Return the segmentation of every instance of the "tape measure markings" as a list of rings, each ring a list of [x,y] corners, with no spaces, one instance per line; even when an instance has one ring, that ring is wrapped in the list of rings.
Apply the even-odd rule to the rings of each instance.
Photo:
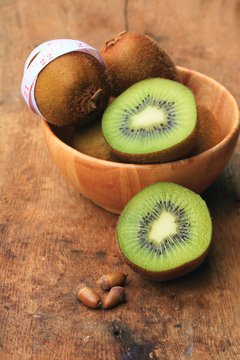
[[[101,56],[97,50],[89,45],[79,40],[63,39],[58,39],[45,42],[36,47],[30,54],[25,62],[23,79],[22,80],[21,89],[22,95],[29,108],[37,114],[43,116],[40,111],[37,105],[34,95],[34,91],[37,77],[42,70],[52,61],[58,57],[67,53],[75,51],[83,52],[88,54],[94,57],[102,64],[106,66]]]

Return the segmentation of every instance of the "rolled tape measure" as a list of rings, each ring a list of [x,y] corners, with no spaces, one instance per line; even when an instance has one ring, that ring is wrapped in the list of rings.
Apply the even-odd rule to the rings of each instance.
[[[55,59],[60,56],[70,52],[77,51],[86,53],[94,57],[101,63],[105,66],[104,61],[98,51],[98,50],[83,42],[78,40],[64,39],[57,39],[42,43],[31,52],[25,63],[23,77],[21,87],[21,92],[24,99],[28,107],[34,112],[39,115],[43,116],[40,111],[35,100],[34,93],[35,86],[37,78],[39,74],[43,69],[48,64]]]

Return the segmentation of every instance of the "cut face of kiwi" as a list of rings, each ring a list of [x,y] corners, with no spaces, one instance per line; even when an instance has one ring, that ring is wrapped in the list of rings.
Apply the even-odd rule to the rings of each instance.
[[[139,272],[147,277],[159,280],[165,280],[177,277],[189,272],[200,264],[206,256],[211,242],[212,227],[210,215],[205,202],[200,196],[189,190],[181,186],[171,183],[157,183],[146,188],[135,196],[127,205],[124,209],[119,219],[117,229],[117,239],[120,251],[126,261],[135,271]]]
[[[154,78],[141,81],[133,85],[112,102],[107,108],[104,113],[102,121],[102,125],[103,135],[115,154],[124,161],[138,163],[149,163],[170,161],[182,158],[190,153],[194,146],[196,134],[197,115],[197,111],[195,99],[190,89],[183,85],[174,81],[158,78]]]

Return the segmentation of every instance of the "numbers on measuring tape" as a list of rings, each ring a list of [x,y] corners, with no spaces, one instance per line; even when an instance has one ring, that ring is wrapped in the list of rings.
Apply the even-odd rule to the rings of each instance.
[[[21,88],[22,95],[29,108],[39,115],[43,116],[40,111],[35,100],[34,93],[35,85],[37,77],[44,67],[49,63],[58,57],[65,54],[70,52],[77,51],[83,52],[89,54],[93,56],[101,63],[105,66],[105,64],[101,56],[97,50],[89,45],[79,40],[63,39],[58,39],[50,41],[41,44],[31,52],[25,64],[24,71]],[[30,60],[35,56],[34,60]]]

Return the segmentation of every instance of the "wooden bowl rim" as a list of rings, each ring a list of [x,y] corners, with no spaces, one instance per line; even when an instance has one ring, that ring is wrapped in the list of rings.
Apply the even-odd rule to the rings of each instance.
[[[162,163],[150,164],[137,164],[129,163],[117,162],[96,158],[83,153],[75,149],[61,140],[54,132],[49,125],[50,125],[47,121],[43,119],[42,123],[43,129],[45,133],[52,136],[57,143],[68,151],[72,152],[76,157],[81,158],[87,162],[93,162],[97,165],[103,165],[109,167],[121,167],[139,169],[155,168],[164,167],[170,167],[179,164],[184,165],[184,163],[191,162],[195,159],[203,158],[208,156],[213,150],[216,151],[223,146],[228,143],[231,139],[240,129],[239,115],[239,111],[237,103],[235,99],[231,93],[222,85],[217,81],[212,78],[197,71],[183,67],[177,66],[178,70],[183,73],[189,73],[194,74],[204,79],[208,82],[212,82],[213,83],[224,90],[227,95],[231,100],[235,115],[234,116],[234,121],[230,131],[219,143],[207,150],[199,154],[188,157],[184,159],[180,159],[175,161]]]

